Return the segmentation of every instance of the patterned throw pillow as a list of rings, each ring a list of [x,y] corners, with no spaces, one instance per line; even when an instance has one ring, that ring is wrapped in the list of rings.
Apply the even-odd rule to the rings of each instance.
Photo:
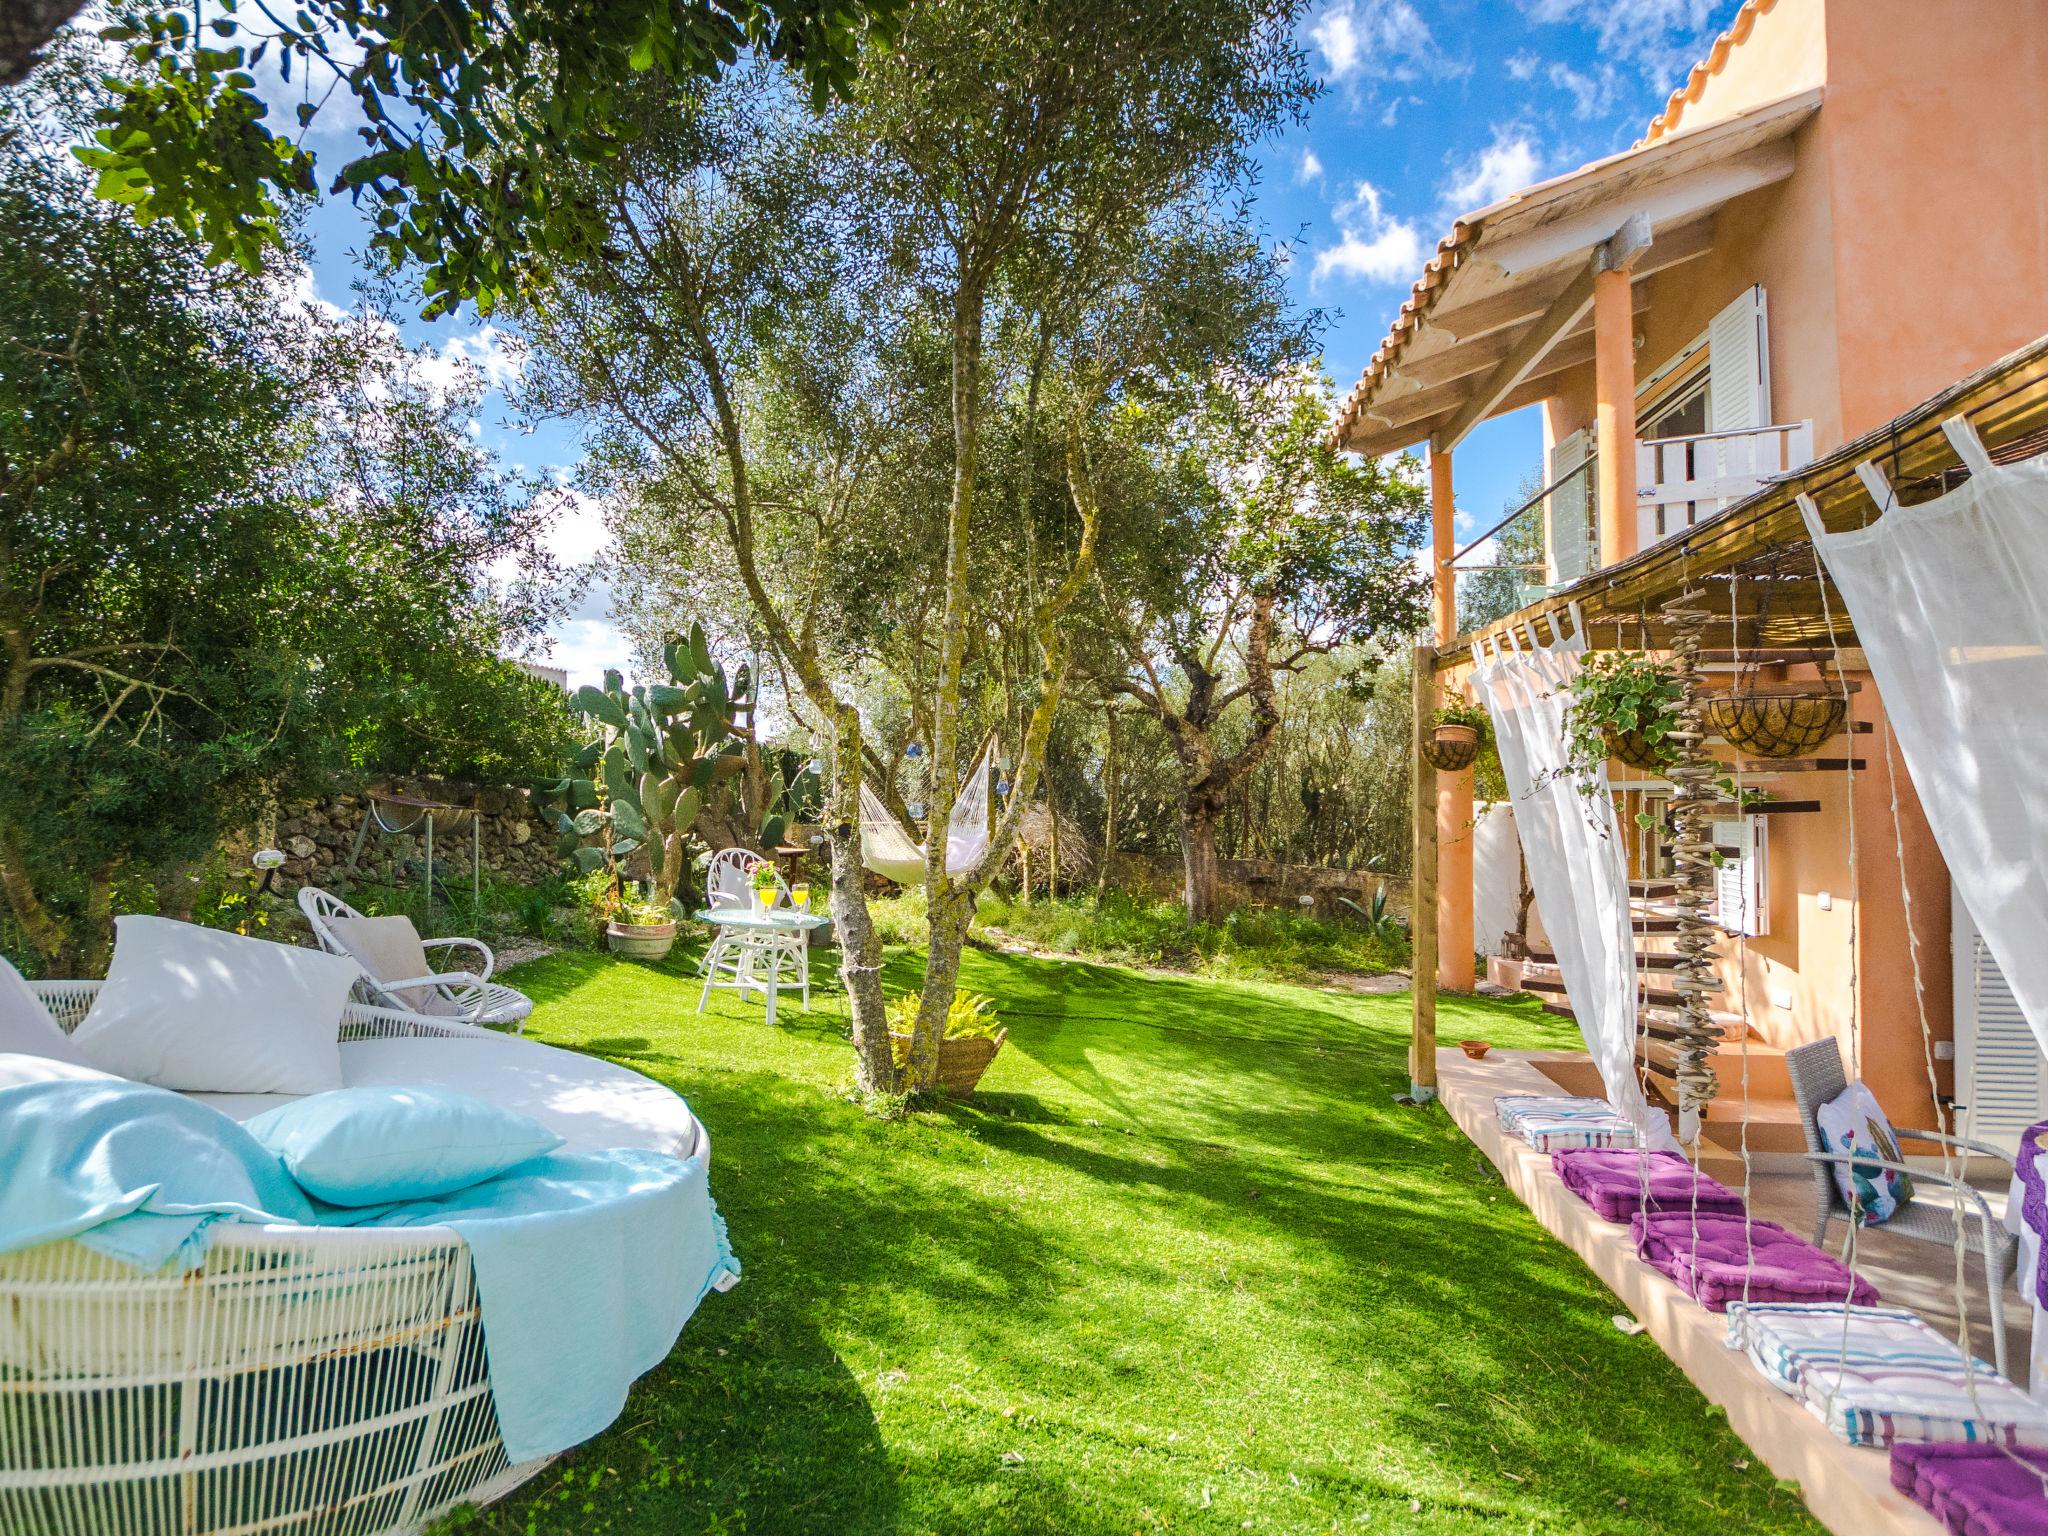
[[[1902,1160],[1897,1140],[1888,1119],[1867,1087],[1859,1080],[1819,1109],[1817,1119],[1824,1145],[1829,1152],[1848,1154],[1859,1161],[1831,1167],[1837,1185],[1857,1224],[1868,1226],[1885,1223],[1911,1200],[1914,1188],[1908,1174],[1875,1166],[1878,1161],[1898,1163]]]

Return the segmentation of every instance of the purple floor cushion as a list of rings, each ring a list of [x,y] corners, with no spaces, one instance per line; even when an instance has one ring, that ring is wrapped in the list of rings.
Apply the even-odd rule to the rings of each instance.
[[[1852,1277],[1845,1265],[1778,1225],[1733,1214],[1677,1212],[1638,1214],[1631,1218],[1631,1231],[1639,1255],[1711,1311],[1723,1312],[1730,1301],[1841,1302],[1869,1305],[1879,1300],[1876,1289],[1860,1277]]]
[[[1560,1150],[1552,1154],[1553,1167],[1567,1188],[1591,1205],[1603,1219],[1623,1223],[1644,1208],[1644,1189],[1647,1182],[1648,1208],[1653,1211],[1692,1211],[1695,1206],[1702,1213],[1740,1217],[1745,1210],[1740,1196],[1711,1177],[1697,1172],[1682,1154],[1666,1150],[1642,1154],[1636,1150],[1586,1149]]]
[[[1973,1444],[1923,1444],[1899,1442],[1891,1450],[1892,1484],[1931,1512],[1955,1536],[2037,1536],[2048,1529],[2048,1451]]]

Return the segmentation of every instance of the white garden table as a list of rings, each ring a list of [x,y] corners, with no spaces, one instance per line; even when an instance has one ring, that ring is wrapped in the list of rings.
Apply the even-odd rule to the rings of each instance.
[[[829,925],[829,916],[780,906],[761,911],[751,907],[719,906],[697,911],[695,917],[718,931],[705,963],[706,979],[697,1011],[701,1014],[714,987],[764,993],[767,1023],[773,1025],[779,990],[800,991],[804,1010],[808,1012],[808,952],[810,932]]]

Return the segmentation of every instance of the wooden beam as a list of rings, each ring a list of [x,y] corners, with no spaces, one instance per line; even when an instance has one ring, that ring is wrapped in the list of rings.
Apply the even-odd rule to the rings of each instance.
[[[1469,390],[1459,407],[1431,439],[1433,452],[1450,452],[1526,378],[1552,347],[1588,313],[1593,304],[1596,273],[1591,263],[1570,282],[1483,382]]]
[[[1417,643],[1413,656],[1413,743],[1411,911],[1412,1032],[1409,1069],[1412,1096],[1423,1103],[1437,1096],[1436,1048],[1438,944],[1437,933],[1437,810],[1436,771],[1419,750],[1435,707],[1435,648],[1426,643]]]

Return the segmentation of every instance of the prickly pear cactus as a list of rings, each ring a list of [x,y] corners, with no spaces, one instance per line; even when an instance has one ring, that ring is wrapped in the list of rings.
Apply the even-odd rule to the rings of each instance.
[[[619,672],[607,670],[601,687],[583,686],[571,702],[597,730],[573,758],[563,778],[536,786],[536,800],[552,809],[563,852],[586,874],[602,867],[610,872],[615,893],[623,890],[623,861],[645,848],[653,878],[653,905],[679,909],[675,891],[687,865],[685,842],[700,814],[744,769],[745,742],[735,727],[754,682],[743,665],[730,681],[711,653],[701,625],[693,624],[688,636],[663,647],[669,681],[625,688]]]

